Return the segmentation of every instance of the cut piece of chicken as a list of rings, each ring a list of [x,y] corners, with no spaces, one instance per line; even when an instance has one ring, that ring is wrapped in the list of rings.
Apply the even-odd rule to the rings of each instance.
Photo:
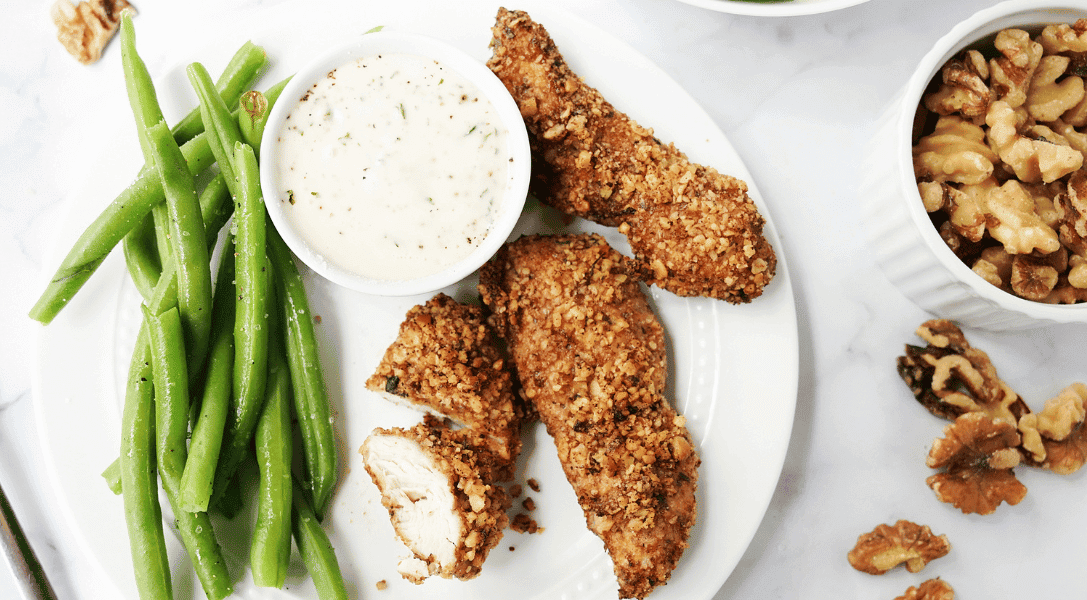
[[[521,446],[519,435],[519,413],[513,388],[513,380],[499,351],[497,338],[484,320],[481,307],[462,304],[443,293],[423,304],[412,307],[407,313],[396,339],[389,347],[374,373],[367,381],[367,387],[395,402],[408,403],[486,436],[491,440],[490,447],[497,457],[508,462],[510,467],[503,480],[512,479],[512,467]]]
[[[381,492],[382,503],[389,512],[395,533],[413,554],[399,562],[398,569],[404,578],[418,585],[431,575],[466,580],[478,576],[488,552],[501,540],[503,530],[508,524],[507,510],[511,504],[508,494],[494,479],[494,461],[488,450],[472,445],[479,440],[467,430],[453,430],[430,418],[410,429],[375,429],[360,448],[366,470]]]
[[[506,340],[524,392],[555,442],[563,471],[574,489],[590,529],[600,537],[612,559],[622,598],[642,598],[667,581],[685,549],[696,514],[695,489],[700,461],[682,415],[678,415],[664,395],[667,372],[664,331],[636,279],[630,275],[628,260],[595,235],[527,236],[506,245],[481,269],[479,286],[484,303],[490,306],[496,330]]]
[[[540,200],[568,214],[618,228],[626,237],[636,258],[634,273],[643,280],[682,296],[706,296],[743,304],[761,295],[775,274],[777,256],[763,232],[765,220],[750,197],[745,182],[692,161],[672,144],[661,143],[650,128],[637,124],[572,71],[547,31],[524,12],[501,9],[492,30],[492,56],[487,63],[517,102],[529,133],[532,152],[532,189]]]

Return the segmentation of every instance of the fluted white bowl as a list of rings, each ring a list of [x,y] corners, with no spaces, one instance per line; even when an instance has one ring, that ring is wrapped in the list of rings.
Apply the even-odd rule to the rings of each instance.
[[[864,160],[860,189],[868,238],[878,263],[891,282],[920,307],[938,317],[950,319],[964,326],[995,330],[1021,330],[1062,323],[1087,323],[1087,304],[1055,305],[1026,300],[993,286],[975,273],[947,247],[924,208],[917,187],[912,160],[912,130],[917,107],[928,84],[944,64],[957,53],[977,41],[1010,27],[1029,28],[1054,23],[1070,23],[1087,16],[1087,2],[1022,0],[1010,0],[978,12],[956,26],[938,41],[920,62],[915,72],[880,119]]]

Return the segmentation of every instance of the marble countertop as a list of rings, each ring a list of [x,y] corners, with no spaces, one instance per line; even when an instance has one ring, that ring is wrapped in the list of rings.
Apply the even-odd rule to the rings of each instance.
[[[959,598],[1071,597],[1087,559],[1086,473],[1063,476],[1027,469],[1016,470],[1030,491],[1024,501],[988,516],[966,515],[936,500],[926,483],[925,456],[943,424],[916,404],[895,371],[895,359],[927,315],[887,282],[866,247],[857,186],[860,164],[875,124],[931,44],[961,20],[994,2],[982,0],[933,3],[904,0],[875,0],[828,14],[783,18],[733,16],[666,0],[555,1],[630,45],[670,75],[704,107],[732,142],[754,178],[779,233],[794,287],[799,326],[800,375],[795,420],[783,471],[764,518],[744,556],[714,598],[893,598],[929,577],[941,577],[955,586]],[[0,51],[5,58],[0,71],[0,228],[0,405],[0,481],[60,598],[97,598],[99,576],[63,524],[58,503],[42,474],[47,469],[35,420],[32,375],[38,369],[34,340],[41,326],[26,316],[46,277],[55,223],[67,212],[74,185],[104,148],[109,115],[127,115],[117,44],[111,44],[98,64],[81,66],[56,43],[47,0],[9,5]],[[970,341],[990,353],[1003,378],[1035,407],[1073,381],[1087,381],[1087,325],[1008,333],[966,330]],[[153,74],[182,59],[179,44],[202,44],[220,28],[259,19],[260,11],[278,0],[193,0],[183,3],[150,0],[138,4],[141,51]],[[855,571],[844,558],[859,534],[902,518],[925,524],[950,538],[954,550],[916,575],[899,568],[879,578]],[[18,599],[10,572],[0,565],[0,600]],[[402,9],[424,11],[431,0],[409,0]]]

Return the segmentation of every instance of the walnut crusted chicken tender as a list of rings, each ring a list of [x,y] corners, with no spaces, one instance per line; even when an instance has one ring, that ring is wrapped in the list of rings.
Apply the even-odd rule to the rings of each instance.
[[[495,455],[510,464],[505,479],[512,478],[512,466],[520,449],[519,427],[520,420],[511,377],[500,354],[496,337],[485,321],[481,307],[461,304],[443,293],[423,304],[410,309],[401,325],[397,339],[390,345],[375,372],[367,381],[367,387],[398,403],[406,402],[485,435],[489,446]]]
[[[487,449],[478,445],[479,438],[469,430],[452,430],[432,418],[409,429],[375,429],[360,448],[366,469],[381,492],[383,506],[388,509],[396,534],[414,555],[400,561],[397,568],[404,578],[417,584],[434,575],[465,580],[478,576],[488,552],[501,540],[503,529],[509,524],[506,512],[511,502],[504,488],[496,484],[496,471],[494,458]]]
[[[641,279],[682,296],[708,296],[741,304],[759,296],[775,274],[776,255],[763,234],[764,219],[748,195],[745,182],[692,162],[671,144],[664,144],[654,137],[652,130],[639,125],[619,111],[572,72],[545,29],[523,12],[500,9],[493,31],[492,56],[488,64],[517,101],[529,132],[533,155],[533,190],[541,200],[564,212],[618,228],[626,236],[637,259],[634,272]]]
[[[639,284],[628,268],[630,260],[612,249],[603,238],[594,235],[527,236],[503,247],[480,271],[480,290],[484,301],[491,309],[497,331],[506,339],[526,398],[530,401],[556,444],[561,465],[584,511],[588,527],[601,538],[612,559],[622,598],[642,598],[667,581],[685,548],[696,515],[695,492],[699,460],[683,417],[677,414],[664,395],[667,370],[664,333]]]

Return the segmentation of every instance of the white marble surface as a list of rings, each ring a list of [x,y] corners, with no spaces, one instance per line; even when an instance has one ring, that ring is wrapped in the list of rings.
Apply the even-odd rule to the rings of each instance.
[[[891,286],[871,260],[864,241],[856,188],[858,166],[873,124],[930,45],[957,22],[992,2],[973,0],[940,3],[902,0],[877,0],[829,14],[779,19],[731,16],[667,0],[557,0],[623,40],[669,73],[706,108],[736,147],[754,177],[778,229],[795,288],[800,340],[800,376],[795,425],[783,472],[765,518],[744,557],[715,598],[892,598],[929,577],[940,576],[956,586],[959,598],[1072,597],[1082,594],[1079,574],[1087,562],[1086,474],[1063,477],[1019,468],[1018,473],[1030,491],[1023,503],[988,516],[966,516],[936,500],[925,484],[927,448],[944,424],[916,405],[894,370],[894,360],[926,315]],[[97,598],[96,575],[63,527],[54,498],[40,474],[45,470],[34,417],[31,376],[36,368],[33,339],[41,326],[24,316],[41,290],[55,222],[67,210],[66,199],[102,148],[111,116],[126,114],[117,46],[112,44],[98,65],[80,66],[56,43],[46,0],[7,3],[0,48],[0,250],[0,440],[0,479],[60,598]],[[1087,381],[1085,325],[1014,334],[966,331],[972,342],[990,352],[1005,379],[1035,407],[1072,381]],[[141,50],[153,73],[183,59],[186,44],[202,44],[222,26],[244,27],[276,0],[193,0],[183,3],[147,0],[138,4]],[[844,558],[858,534],[901,517],[925,523],[952,539],[953,552],[916,575],[900,569],[878,578],[852,570]],[[0,565],[0,600],[18,599],[10,572]],[[404,10],[423,9],[429,1],[403,1]]]

